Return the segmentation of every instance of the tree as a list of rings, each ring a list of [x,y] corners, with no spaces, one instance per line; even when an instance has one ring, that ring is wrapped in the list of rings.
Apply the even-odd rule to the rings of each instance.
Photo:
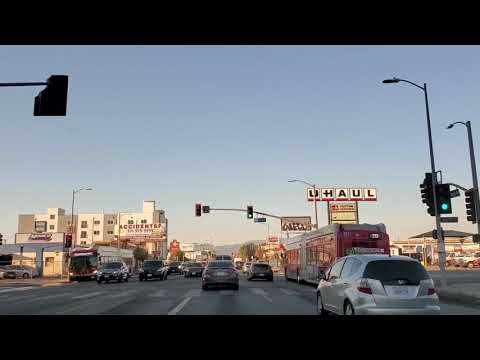
[[[247,261],[251,260],[252,256],[254,256],[256,255],[256,251],[258,246],[253,243],[249,243],[247,244],[243,244],[240,246],[239,253],[243,261]]]
[[[256,246],[255,253],[255,257],[258,259],[263,259],[265,257],[265,253],[262,248],[261,246]]]
[[[144,248],[140,247],[136,247],[133,252],[133,253],[136,263],[146,261],[144,260],[148,259],[148,253]]]

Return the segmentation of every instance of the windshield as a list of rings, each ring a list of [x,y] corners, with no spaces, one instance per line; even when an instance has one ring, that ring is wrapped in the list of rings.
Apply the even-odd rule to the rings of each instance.
[[[198,263],[190,263],[186,266],[189,267],[202,267],[202,264]]]
[[[421,280],[431,279],[423,266],[419,263],[415,261],[391,260],[375,260],[377,261],[372,261],[367,264],[363,277],[366,278],[373,279],[381,281],[383,285],[418,285]]]
[[[97,267],[98,263],[98,260],[96,256],[80,256],[76,257],[72,257],[70,261],[70,265],[73,269],[90,268]]]
[[[107,263],[102,266],[102,269],[119,269],[123,266],[121,265],[123,264],[116,262],[112,263]]]
[[[161,267],[163,266],[163,262],[159,261],[146,261],[148,262],[144,262],[144,268],[148,268]]]
[[[208,264],[208,268],[233,268],[232,263],[231,263],[227,261],[214,261],[216,262],[211,262]]]

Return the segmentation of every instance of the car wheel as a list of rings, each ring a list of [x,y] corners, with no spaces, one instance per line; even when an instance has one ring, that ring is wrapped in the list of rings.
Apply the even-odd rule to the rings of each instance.
[[[328,314],[327,313],[324,308],[323,303],[321,296],[319,292],[317,292],[317,315],[322,316],[320,317],[324,317]]]
[[[129,278],[128,280],[128,276],[123,280],[126,282],[128,282]]]
[[[347,299],[347,301],[344,306],[344,315],[355,315],[353,307],[351,303]]]
[[[24,278],[22,279],[28,279],[29,278],[29,274],[28,273],[24,273],[22,277]]]
[[[234,285],[234,290],[237,291],[239,290],[239,284],[235,284],[237,285]]]
[[[208,289],[208,286],[206,285],[202,285],[202,290],[206,290],[205,291]]]

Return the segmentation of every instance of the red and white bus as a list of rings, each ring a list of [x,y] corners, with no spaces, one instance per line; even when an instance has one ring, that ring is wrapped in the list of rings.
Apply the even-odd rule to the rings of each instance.
[[[369,224],[332,224],[323,227],[317,230],[311,231],[298,236],[287,239],[283,242],[286,250],[285,253],[286,263],[284,271],[286,280],[295,279],[298,283],[303,281],[311,283],[318,284],[320,273],[324,271],[334,262],[336,258],[345,256],[351,253],[382,253],[389,254],[390,250],[389,237],[384,224],[371,225]]]

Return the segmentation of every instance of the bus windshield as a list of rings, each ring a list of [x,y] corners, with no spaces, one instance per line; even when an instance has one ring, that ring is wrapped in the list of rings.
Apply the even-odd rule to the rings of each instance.
[[[80,269],[92,267],[96,267],[98,263],[97,258],[96,256],[90,256],[92,255],[88,256],[83,256],[73,257],[71,258],[70,267],[73,269]]]

